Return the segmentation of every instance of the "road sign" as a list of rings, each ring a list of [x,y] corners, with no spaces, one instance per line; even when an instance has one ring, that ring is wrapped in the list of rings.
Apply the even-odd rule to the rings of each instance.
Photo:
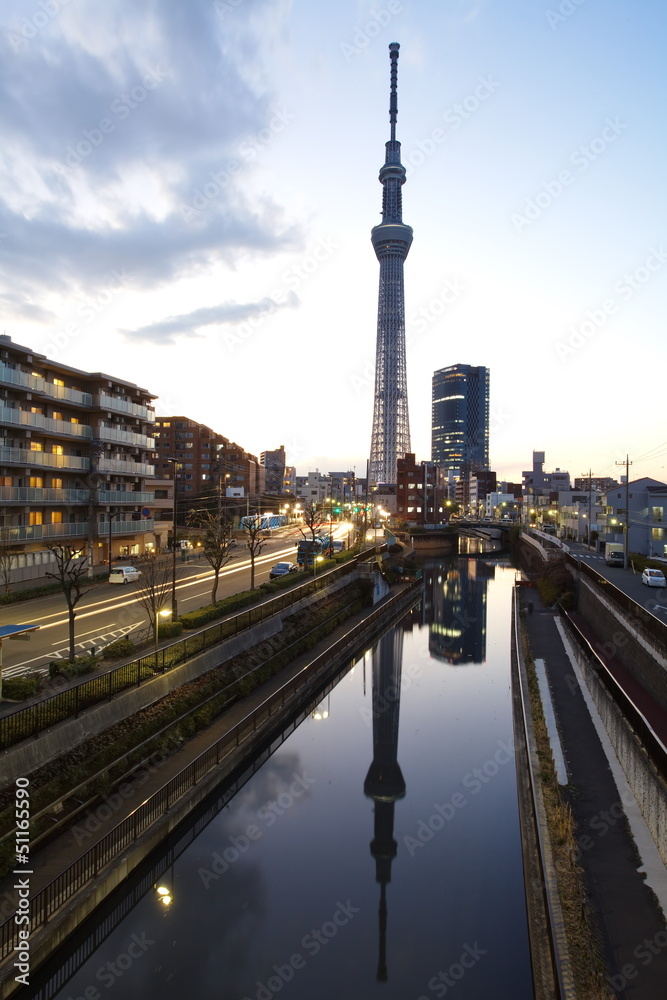
[[[151,509],[148,507],[142,507],[141,512],[142,516],[147,518],[150,517],[151,513]]]

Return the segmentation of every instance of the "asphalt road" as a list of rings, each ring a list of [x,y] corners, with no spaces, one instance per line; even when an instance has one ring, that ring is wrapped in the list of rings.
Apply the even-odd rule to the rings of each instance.
[[[32,669],[40,669],[53,659],[69,655],[68,618],[64,598],[60,593],[3,608],[0,614],[0,624],[33,624],[41,626],[25,641],[3,641],[3,678],[16,676]],[[148,623],[146,611],[135,600],[132,583],[126,586],[106,583],[93,586],[76,607],[76,653],[80,654],[93,647],[98,649],[119,637],[145,627]],[[191,555],[190,562],[177,562],[177,598],[179,615],[210,603],[214,572],[203,557],[193,560]],[[278,561],[296,561],[295,541],[302,536],[296,528],[278,537],[270,538],[255,561],[255,586],[269,579],[270,568]],[[250,561],[246,546],[239,540],[233,551],[233,558],[221,569],[217,599],[248,589],[250,585]]]
[[[586,546],[577,543],[567,542],[572,557],[590,565],[598,573],[651,613],[663,623],[667,623],[667,589],[663,588],[649,587],[641,583],[641,572],[636,572],[630,567],[626,569],[607,566],[603,554],[591,552]],[[667,565],[664,570],[667,576]]]

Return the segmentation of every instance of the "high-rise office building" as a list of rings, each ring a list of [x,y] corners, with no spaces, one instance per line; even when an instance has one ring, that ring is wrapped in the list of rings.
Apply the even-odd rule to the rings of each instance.
[[[485,367],[456,364],[434,372],[432,384],[432,461],[448,470],[456,470],[459,475],[469,476],[471,472],[489,469],[489,392],[490,380],[489,369]]]
[[[410,438],[407,394],[403,265],[411,245],[414,230],[402,222],[402,201],[401,190],[406,178],[406,171],[400,160],[400,143],[395,139],[397,112],[397,68],[399,44],[392,42],[389,46],[391,66],[390,97],[390,139],[386,144],[386,159],[378,175],[383,188],[382,222],[372,229],[371,237],[380,268],[376,354],[374,407],[369,472],[370,485],[396,482],[397,459],[410,451]]]

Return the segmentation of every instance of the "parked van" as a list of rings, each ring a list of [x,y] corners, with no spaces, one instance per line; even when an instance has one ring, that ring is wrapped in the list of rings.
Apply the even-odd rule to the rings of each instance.
[[[138,580],[141,575],[140,571],[131,566],[121,566],[113,568],[109,576],[109,583],[127,584]]]

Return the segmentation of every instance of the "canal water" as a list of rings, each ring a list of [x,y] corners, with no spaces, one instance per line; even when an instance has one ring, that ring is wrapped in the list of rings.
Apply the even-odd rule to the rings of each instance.
[[[347,672],[313,712],[276,750],[113,929],[59,991],[39,994],[65,1000],[121,997],[125,1000],[316,1000],[420,1000],[446,996],[462,1000],[532,1000],[532,992],[517,807],[510,686],[510,604],[515,572],[492,555],[442,560],[425,566],[424,602],[384,635]]]

